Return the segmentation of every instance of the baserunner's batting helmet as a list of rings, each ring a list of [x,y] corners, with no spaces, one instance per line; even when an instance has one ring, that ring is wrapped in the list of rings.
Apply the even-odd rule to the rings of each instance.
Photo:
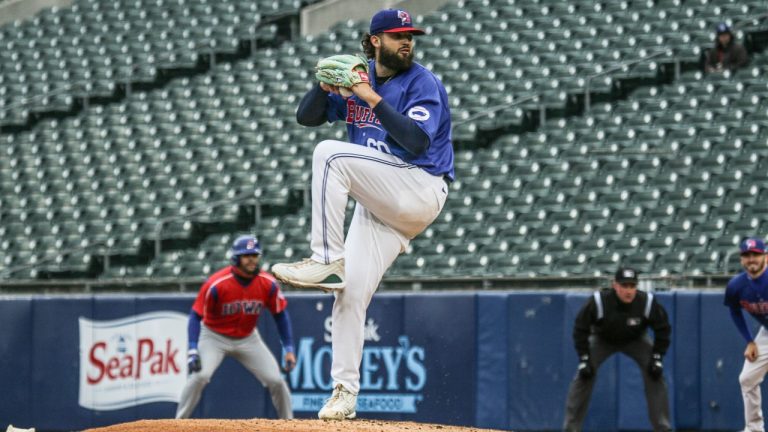
[[[233,243],[231,250],[231,260],[234,265],[239,265],[239,257],[243,255],[262,255],[262,250],[259,241],[255,236],[245,235],[237,238]]]

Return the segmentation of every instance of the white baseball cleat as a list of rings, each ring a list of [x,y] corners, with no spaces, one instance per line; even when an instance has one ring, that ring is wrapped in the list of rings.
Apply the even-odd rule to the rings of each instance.
[[[357,396],[351,393],[340,384],[338,384],[334,389],[331,398],[328,399],[323,407],[318,413],[318,417],[323,420],[335,420],[354,419],[356,416],[356,408]]]
[[[289,264],[285,263],[276,264],[270,269],[276,278],[286,283],[297,287],[308,288],[318,288],[330,292],[339,291],[345,289],[345,278],[344,259],[340,259],[328,264],[324,264],[308,258],[298,262]]]

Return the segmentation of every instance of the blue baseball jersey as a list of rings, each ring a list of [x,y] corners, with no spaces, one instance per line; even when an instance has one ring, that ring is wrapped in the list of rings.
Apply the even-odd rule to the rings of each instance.
[[[431,174],[446,176],[454,180],[454,155],[451,137],[451,120],[446,91],[442,83],[431,71],[414,62],[408,70],[396,74],[393,78],[378,87],[373,78],[370,83],[375,91],[398,112],[413,120],[427,135],[430,143],[426,151],[418,155],[413,155],[407,151],[388,135],[368,104],[355,96],[345,99],[338,95],[329,93],[327,116],[329,122],[346,121],[349,140],[352,143],[377,149],[383,152],[395,155],[404,161],[420,167]],[[375,61],[369,60],[370,76],[375,78]]]
[[[750,278],[746,271],[741,273],[730,280],[727,285],[724,303],[733,310],[740,308],[744,310],[754,317],[762,326],[768,327],[768,270],[755,279]]]

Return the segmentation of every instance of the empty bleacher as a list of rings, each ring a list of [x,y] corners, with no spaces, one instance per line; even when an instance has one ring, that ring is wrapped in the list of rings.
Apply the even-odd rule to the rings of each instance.
[[[659,78],[676,62],[691,66],[712,43],[713,27],[720,21],[742,21],[749,30],[762,2],[652,1],[637,2],[470,0],[451,4],[416,20],[430,35],[417,40],[417,59],[441,76],[449,92],[457,142],[456,175],[444,212],[409,248],[387,275],[392,278],[595,276],[623,262],[657,275],[718,274],[737,269],[733,250],[739,237],[766,231],[759,214],[768,184],[763,160],[768,150],[768,57],[755,53],[750,67],[735,74],[706,76],[689,66],[670,84]],[[265,264],[299,259],[307,255],[310,214],[306,203],[311,149],[320,139],[345,137],[343,127],[303,128],[294,122],[296,104],[313,82],[312,69],[318,57],[357,50],[367,22],[343,22],[325,36],[302,38],[254,50],[252,56],[226,61],[168,80],[167,84],[135,90],[119,99],[75,109],[80,100],[114,95],[120,83],[156,80],[162,71],[194,68],[205,54],[241,49],[266,17],[296,12],[302,3],[191,0],[110,2],[80,0],[72,8],[48,10],[32,20],[0,27],[0,124],[20,126],[0,136],[0,271],[27,265],[7,278],[87,276],[105,279],[143,277],[201,277],[227,262],[226,249],[238,232],[256,231],[266,249]],[[253,225],[249,207],[257,203],[268,214]],[[30,116],[53,111],[72,113],[30,123]],[[530,132],[531,112],[547,114]],[[200,213],[195,210],[227,199],[234,201]],[[584,92],[594,95],[590,110],[584,110]],[[620,65],[653,56],[627,69]],[[158,256],[151,247],[157,242],[163,246]],[[489,107],[504,107],[486,116]]]

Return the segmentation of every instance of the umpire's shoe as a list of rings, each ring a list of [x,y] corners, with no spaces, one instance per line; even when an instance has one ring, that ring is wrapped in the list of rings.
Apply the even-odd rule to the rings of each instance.
[[[323,407],[318,414],[318,418],[325,420],[335,420],[354,419],[356,416],[356,408],[357,396],[351,393],[340,384],[338,384],[334,389],[331,398],[328,399]]]
[[[288,264],[283,263],[272,266],[271,270],[276,278],[286,283],[297,287],[308,288],[318,288],[330,292],[339,291],[345,289],[345,278],[344,259],[340,259],[329,264],[323,264],[308,258],[300,262]]]

